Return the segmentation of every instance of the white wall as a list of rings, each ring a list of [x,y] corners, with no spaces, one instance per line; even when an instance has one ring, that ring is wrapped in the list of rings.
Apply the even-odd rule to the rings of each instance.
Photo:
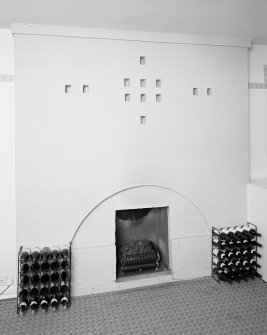
[[[267,180],[264,182],[257,182],[252,184],[248,184],[248,220],[257,226],[258,232],[262,234],[262,237],[259,238],[259,242],[264,246],[262,248],[258,248],[258,253],[262,255],[262,257],[257,259],[262,268],[257,270],[262,276],[263,280],[267,281],[267,268],[266,264],[267,254],[267,226],[266,222],[267,214]]]
[[[267,178],[267,131],[266,133],[267,125],[267,81],[266,84],[266,88],[249,88],[249,102],[250,124],[250,178],[253,180]],[[264,65],[267,65],[267,46],[259,45],[253,45],[249,52],[249,82],[253,84],[258,83],[265,83],[264,72]],[[256,87],[255,85],[251,87]]]
[[[15,218],[15,179],[14,134],[14,82],[6,81],[7,75],[13,75],[14,73],[13,37],[10,30],[0,29],[0,155],[1,159],[0,168],[0,228],[1,232],[0,249],[0,276],[7,276],[16,278],[16,250],[15,243],[16,239]],[[4,290],[4,286],[0,286],[0,291]]]
[[[249,176],[248,131],[248,94],[247,86],[248,52],[246,48],[215,46],[141,42],[101,39],[15,34],[16,104],[16,169],[17,211],[17,247],[21,244],[29,246],[51,244],[63,244],[70,241],[79,224],[92,208],[104,199],[117,192],[138,185],[160,185],[182,193],[200,208],[209,226],[224,226],[242,224],[246,221],[246,186]],[[72,94],[64,94],[64,84],[72,84]],[[89,94],[82,94],[83,84],[90,84]],[[147,81],[147,87],[141,90],[139,82],[144,77]],[[130,78],[131,86],[126,88],[122,85],[124,78]],[[146,65],[139,65],[139,56],[146,56]],[[124,93],[131,93],[131,102],[124,102]],[[140,93],[147,93],[147,102],[140,102]],[[146,125],[140,125],[140,115],[145,115],[147,119]],[[162,88],[155,87],[155,79],[162,79]],[[162,96],[162,102],[155,102],[155,95],[160,92]],[[197,97],[192,95],[193,86],[199,89]],[[208,87],[212,88],[212,95],[208,96],[206,92]]]

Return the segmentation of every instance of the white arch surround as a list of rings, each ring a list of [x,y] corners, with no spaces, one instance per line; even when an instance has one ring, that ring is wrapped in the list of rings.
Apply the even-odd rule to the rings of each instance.
[[[78,227],[72,239],[73,274],[72,285],[74,295],[80,295],[128,288],[175,280],[200,277],[210,275],[210,255],[211,249],[210,240],[210,229],[200,209],[188,198],[182,194],[167,187],[155,185],[138,185],[119,191],[103,200],[91,210]],[[146,278],[122,282],[116,282],[116,259],[115,236],[115,211],[119,209],[140,208],[149,208],[151,207],[168,207],[169,243],[170,266],[171,274],[164,276],[160,275]]]

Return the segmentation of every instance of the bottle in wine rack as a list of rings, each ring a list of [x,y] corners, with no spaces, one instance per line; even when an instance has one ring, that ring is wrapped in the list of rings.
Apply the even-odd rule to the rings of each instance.
[[[36,247],[32,249],[31,254],[33,262],[37,262],[41,260],[41,249],[38,247]]]
[[[240,237],[236,236],[234,229],[230,227],[229,226],[226,230],[225,228],[225,233],[226,233],[229,239],[235,240],[239,240],[239,238]]]
[[[213,255],[214,255],[220,260],[222,260],[226,258],[226,254],[222,251],[217,248],[214,248],[213,251]]]
[[[254,255],[258,257],[261,257],[261,255],[256,252],[256,250],[251,247],[249,247],[248,246],[247,251],[249,255],[253,255],[254,257]]]
[[[20,258],[19,256],[21,262],[25,262],[30,261],[31,257],[31,250],[28,248],[23,248],[20,254]]]
[[[30,270],[30,263],[28,262],[23,262],[21,265],[20,270],[22,274],[25,274],[29,272]]]
[[[40,282],[40,275],[37,273],[33,273],[31,277],[31,283],[34,285],[38,285]]]
[[[61,273],[61,280],[64,282],[68,281],[69,277],[69,271],[67,270],[62,270]]]
[[[43,260],[49,260],[51,257],[51,249],[48,247],[44,247],[41,252]]]
[[[229,237],[225,228],[222,228],[218,231],[214,231],[214,234],[220,239],[229,240]]]
[[[49,305],[49,290],[48,286],[42,285],[40,288],[40,306],[43,312],[45,312],[47,309]]]
[[[69,267],[69,260],[67,259],[63,259],[61,262],[61,268],[64,269],[68,269]]]
[[[53,259],[57,259],[60,255],[60,248],[57,246],[55,246],[51,248],[51,254]]]
[[[29,302],[29,306],[32,311],[32,313],[35,313],[37,310],[39,306],[39,300],[37,296],[35,297],[30,297]]]
[[[248,250],[244,248],[240,248],[239,250],[241,254],[241,257],[245,257],[248,256]]]
[[[62,281],[60,287],[60,291],[63,295],[64,294],[69,292],[69,287],[68,283],[64,282],[65,281]]]
[[[227,268],[226,264],[224,264],[226,263],[221,261],[217,258],[213,258],[213,264],[215,264],[215,265],[218,269],[223,270]]]
[[[50,288],[50,296],[51,298],[50,303],[52,307],[53,311],[54,310],[56,309],[58,305],[60,300],[59,293],[59,289],[58,285],[52,284]]]
[[[37,286],[31,285],[29,291],[29,296],[32,297],[37,297],[39,294],[39,290]]]
[[[240,257],[241,255],[241,253],[239,249],[238,248],[234,248],[233,250],[232,248],[233,257]]]
[[[239,239],[237,239],[233,241],[234,246],[232,247],[238,247],[239,248],[243,246],[243,244],[241,240]]]
[[[50,282],[50,277],[49,273],[45,272],[41,274],[41,278],[39,279],[41,279],[41,283],[44,284],[46,284]]]
[[[60,278],[60,273],[57,271],[55,271],[51,273],[51,280],[54,284],[55,283],[59,282]]]
[[[39,261],[33,261],[31,264],[31,268],[32,272],[38,272],[40,269],[40,265]]]
[[[256,231],[257,230],[248,226],[245,226],[245,225],[240,228],[242,228],[244,233],[248,232],[250,234],[253,236],[256,236],[261,237],[262,235]]]
[[[258,268],[260,268],[262,267],[258,264],[257,263],[253,258],[247,257],[247,260],[250,265],[255,266]]]
[[[20,282],[20,286],[23,287],[29,285],[30,281],[30,278],[28,274],[23,274],[25,275],[21,275]]]
[[[213,274],[217,276],[220,280],[225,281],[231,282],[231,280],[230,280],[228,275],[222,270],[217,268],[216,266],[213,270]]]
[[[257,278],[262,278],[262,276],[257,272],[255,268],[251,267],[252,268],[248,268],[250,269],[248,270],[252,277],[253,276],[254,278],[259,277]]]
[[[49,261],[45,260],[47,261],[43,261],[41,264],[41,270],[44,272],[48,272],[50,269],[50,265]]]
[[[51,263],[51,269],[54,271],[59,269],[60,265],[60,263],[58,259],[53,259]]]
[[[67,245],[65,245],[61,247],[61,257],[64,259],[69,258],[70,254],[70,247]]]
[[[252,240],[248,240],[248,244],[251,245],[255,246],[255,245],[259,247],[262,247],[262,244],[258,243],[255,239],[250,239]]]
[[[28,309],[29,303],[27,296],[19,296],[18,301],[19,299],[18,304],[19,313],[21,314],[23,313]]]
[[[227,247],[227,245],[225,241],[221,240],[217,239],[219,238],[214,238],[212,242],[214,246],[215,246],[219,248],[223,248]]]
[[[69,294],[67,293],[63,293],[65,294],[61,294],[60,298],[60,302],[63,306],[65,310],[67,306],[69,301]]]

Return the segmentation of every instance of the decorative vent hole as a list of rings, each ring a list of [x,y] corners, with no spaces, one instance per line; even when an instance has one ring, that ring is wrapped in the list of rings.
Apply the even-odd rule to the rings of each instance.
[[[212,88],[207,88],[207,95],[212,95]]]
[[[70,85],[65,85],[65,93],[71,93],[72,91],[72,86]]]
[[[129,78],[125,78],[124,81],[124,87],[129,87],[130,85],[130,79]]]
[[[130,100],[130,95],[131,94],[127,93],[125,95],[125,102],[129,102]]]
[[[156,87],[161,87],[162,84],[161,79],[157,79],[156,82]]]
[[[89,85],[83,85],[83,93],[88,94],[89,92]]]
[[[141,94],[140,97],[140,101],[142,102],[146,102],[146,94]]]
[[[140,87],[146,87],[146,79],[140,79]]]
[[[146,63],[146,57],[145,56],[141,56],[140,59],[140,65],[145,65]]]
[[[160,94],[156,94],[156,102],[161,102],[162,100],[162,95]]]
[[[146,116],[140,116],[140,124],[145,124],[146,122]]]
[[[198,88],[193,88],[193,95],[198,95]]]

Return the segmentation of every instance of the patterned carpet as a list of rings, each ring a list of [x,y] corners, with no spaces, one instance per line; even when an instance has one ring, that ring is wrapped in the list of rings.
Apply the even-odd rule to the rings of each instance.
[[[259,279],[246,282],[230,284],[226,283],[218,284],[210,277],[196,280],[185,281],[131,290],[73,298],[71,307],[65,311],[62,307],[55,313],[51,309],[46,313],[37,312],[34,316],[29,311],[23,316],[16,315],[16,303],[15,299],[0,301],[0,335],[59,335],[63,334],[74,335],[162,335],[267,335],[267,284]]]

